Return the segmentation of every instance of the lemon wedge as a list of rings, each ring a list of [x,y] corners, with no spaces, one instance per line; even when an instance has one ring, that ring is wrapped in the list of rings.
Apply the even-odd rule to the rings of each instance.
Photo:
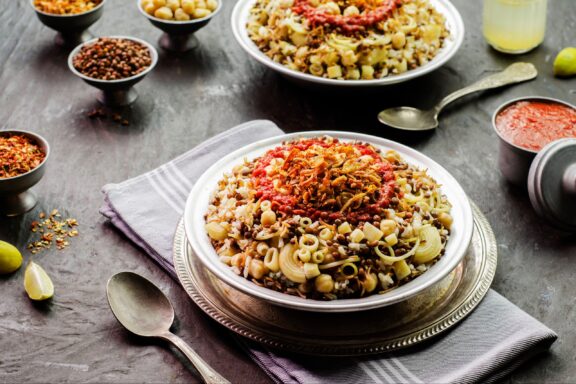
[[[568,77],[576,75],[576,47],[569,47],[560,51],[556,57],[554,61],[553,66],[554,75],[560,77]]]
[[[43,268],[34,262],[29,262],[26,268],[24,278],[24,287],[30,299],[39,301],[48,299],[52,297],[54,293],[54,286],[50,278]]]
[[[22,256],[20,252],[17,248],[10,244],[4,241],[0,241],[0,274],[8,274],[13,272],[19,269],[22,264]]]

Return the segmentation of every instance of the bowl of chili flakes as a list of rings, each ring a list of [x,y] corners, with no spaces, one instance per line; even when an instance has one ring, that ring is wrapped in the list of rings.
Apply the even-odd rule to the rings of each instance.
[[[32,209],[37,204],[37,197],[29,189],[39,182],[44,174],[50,151],[49,143],[41,136],[28,131],[13,130],[0,131],[0,215],[14,216],[22,214]]]

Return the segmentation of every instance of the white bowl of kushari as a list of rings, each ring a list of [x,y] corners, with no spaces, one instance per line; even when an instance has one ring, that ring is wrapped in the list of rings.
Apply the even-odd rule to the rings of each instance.
[[[346,0],[337,2],[333,0],[239,0],[234,8],[231,20],[233,33],[237,41],[250,56],[271,69],[292,80],[305,84],[344,87],[370,87],[387,85],[406,81],[423,75],[441,67],[458,51],[464,39],[464,24],[458,11],[449,0]]]
[[[214,164],[198,179],[187,200],[184,216],[185,232],[194,254],[207,269],[225,284],[246,294],[273,304],[300,310],[323,312],[347,312],[373,309],[401,302],[418,294],[438,283],[457,267],[466,253],[472,239],[473,217],[467,196],[456,180],[439,164],[417,151],[392,141],[372,136],[346,132],[314,131],[269,138],[238,149]]]

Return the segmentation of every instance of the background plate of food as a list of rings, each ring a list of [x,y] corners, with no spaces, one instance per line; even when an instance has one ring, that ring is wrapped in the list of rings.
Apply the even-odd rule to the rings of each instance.
[[[447,0],[239,0],[234,8],[231,19],[233,34],[243,49],[256,60],[290,79],[309,84],[345,87],[370,87],[398,83],[424,75],[442,66],[457,52],[463,41],[465,30],[461,16],[456,8]]]
[[[325,312],[349,312],[376,308],[400,302],[419,293],[437,283],[458,265],[469,247],[472,235],[473,217],[467,196],[456,180],[441,166],[421,153],[395,142],[372,136],[347,132],[313,131],[275,137],[257,142],[231,153],[206,170],[196,183],[187,200],[184,216],[185,232],[195,255],[210,272],[229,285],[247,294],[274,304],[301,310]]]

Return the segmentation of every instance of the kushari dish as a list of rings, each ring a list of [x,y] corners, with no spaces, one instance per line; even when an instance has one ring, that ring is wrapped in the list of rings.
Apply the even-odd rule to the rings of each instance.
[[[397,152],[391,150],[383,153],[371,144],[357,141],[344,142],[332,137],[319,137],[288,141],[257,158],[237,165],[219,181],[205,215],[205,229],[219,258],[235,272],[256,284],[279,292],[317,300],[330,300],[362,297],[385,292],[409,282],[424,273],[444,255],[452,224],[451,205],[436,182],[427,172],[405,162]]]
[[[391,75],[400,74],[427,64],[439,53],[450,33],[446,26],[446,19],[426,0],[257,0],[251,10],[246,27],[250,38],[266,56],[290,69],[323,78],[346,80],[365,80],[380,79]]]

